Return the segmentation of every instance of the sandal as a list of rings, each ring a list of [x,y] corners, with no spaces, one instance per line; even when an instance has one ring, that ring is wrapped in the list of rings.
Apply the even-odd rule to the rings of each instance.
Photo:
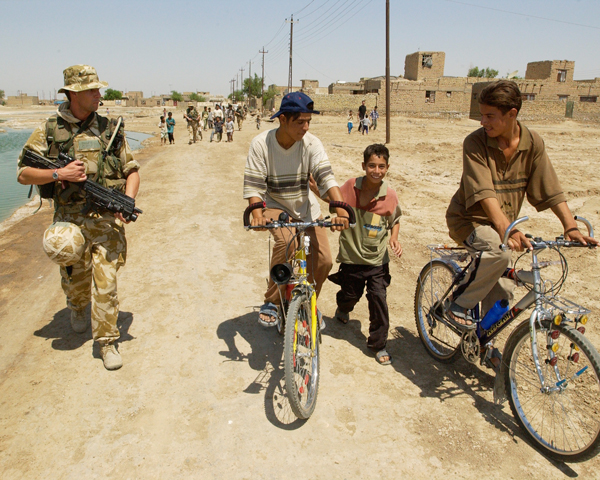
[[[343,312],[338,308],[337,308],[335,313],[334,318],[341,322],[343,324],[347,324],[349,321],[349,313]]]
[[[381,365],[390,365],[392,362],[392,357],[384,348],[376,353],[376,358],[377,362]],[[388,360],[381,361],[383,357],[388,357]]]
[[[277,325],[279,320],[278,307],[274,304],[270,302],[265,302],[267,303],[263,304],[259,311],[258,319],[258,323],[266,327],[273,327]],[[261,319],[261,315],[266,316],[273,320],[268,321],[262,318]]]
[[[443,308],[444,314],[445,319],[458,329],[465,331],[473,330],[477,327],[477,323],[473,319],[468,313],[467,309],[466,309],[447,299],[445,303]],[[472,322],[469,324],[462,322]]]

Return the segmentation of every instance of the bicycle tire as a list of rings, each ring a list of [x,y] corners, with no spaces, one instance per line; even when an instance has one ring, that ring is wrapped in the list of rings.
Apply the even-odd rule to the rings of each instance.
[[[315,409],[317,397],[319,380],[319,341],[315,342],[315,350],[313,356],[310,346],[312,342],[311,321],[310,299],[306,293],[302,293],[295,296],[290,303],[287,318],[287,323],[285,331],[284,352],[284,367],[286,391],[292,411],[300,419],[308,419]]]
[[[511,410],[518,423],[539,450],[557,460],[571,462],[585,461],[596,455],[600,448],[600,357],[595,348],[584,335],[569,325],[554,326],[549,320],[541,322],[542,328],[537,330],[536,335],[542,371],[545,379],[557,383],[554,369],[558,369],[560,379],[568,379],[562,391],[547,393],[542,392],[533,360],[529,329],[529,319],[519,325],[507,341],[504,357],[505,386]],[[555,355],[558,359],[554,368],[545,361],[550,358],[548,335],[552,330],[558,330],[561,336],[552,343],[558,343],[559,347]],[[580,354],[577,362],[570,357],[575,353]],[[580,376],[574,377],[575,372],[580,372]]]
[[[456,361],[460,352],[460,343],[462,336],[450,327],[432,316],[430,311],[435,304],[439,302],[454,280],[455,273],[451,266],[440,260],[435,259],[425,265],[418,277],[415,293],[414,305],[416,326],[421,340],[428,354],[442,363],[451,363]]]

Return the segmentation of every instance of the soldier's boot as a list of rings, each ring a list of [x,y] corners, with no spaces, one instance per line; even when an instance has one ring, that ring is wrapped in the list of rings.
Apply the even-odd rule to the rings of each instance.
[[[71,310],[71,314],[70,321],[73,331],[77,333],[83,333],[87,330],[88,326],[88,322],[86,318],[85,311],[84,309],[80,310]]]
[[[103,360],[104,365],[107,370],[115,370],[121,368],[123,364],[121,356],[116,347],[113,343],[101,342],[100,345],[100,350],[101,356]]]

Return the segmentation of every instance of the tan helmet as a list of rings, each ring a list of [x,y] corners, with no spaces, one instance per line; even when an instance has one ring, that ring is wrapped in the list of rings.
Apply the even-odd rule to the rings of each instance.
[[[43,240],[43,249],[50,259],[57,264],[64,267],[73,265],[79,261],[83,255],[85,247],[85,239],[81,231],[80,227],[75,224],[67,222],[56,222],[49,226],[44,233]]]
[[[68,91],[79,92],[87,90],[105,88],[109,86],[107,82],[100,81],[95,68],[88,65],[75,65],[65,69],[63,72],[64,78],[64,87],[58,90],[58,93],[63,93],[68,90]]]

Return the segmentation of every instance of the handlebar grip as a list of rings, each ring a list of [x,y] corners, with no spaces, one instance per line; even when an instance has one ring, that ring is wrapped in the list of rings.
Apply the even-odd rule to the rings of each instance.
[[[260,208],[265,208],[267,203],[263,202],[255,202],[257,203],[250,204],[245,210],[243,216],[244,227],[248,227],[250,224],[250,215],[253,210]]]
[[[332,208],[341,208],[345,210],[348,214],[349,216],[349,222],[352,226],[356,224],[356,220],[355,215],[353,210],[347,203],[338,201],[331,201],[328,205]]]

